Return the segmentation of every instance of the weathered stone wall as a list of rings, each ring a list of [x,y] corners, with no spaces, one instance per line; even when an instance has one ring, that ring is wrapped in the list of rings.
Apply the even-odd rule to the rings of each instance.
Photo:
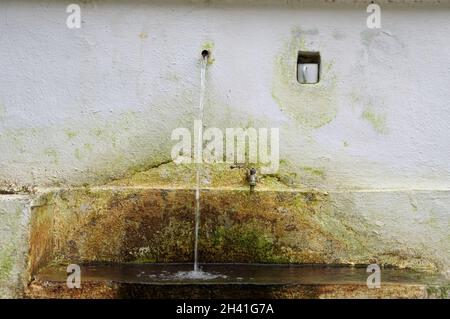
[[[205,222],[202,260],[224,261],[227,252],[237,260],[273,262],[338,262],[349,263],[375,261],[400,266],[448,271],[450,251],[449,225],[450,155],[448,106],[450,74],[450,4],[446,1],[382,1],[382,29],[367,29],[367,1],[268,1],[244,0],[220,1],[81,1],[82,29],[67,29],[66,1],[0,1],[0,191],[28,191],[41,186],[100,185],[122,177],[114,186],[136,186],[149,177],[161,180],[146,169],[170,161],[171,133],[176,127],[192,128],[193,107],[199,102],[199,52],[207,47],[213,54],[208,65],[204,123],[206,127],[280,127],[281,171],[274,177],[284,183],[271,184],[273,192],[295,185],[319,190],[321,207],[307,205],[297,210],[278,200],[274,192],[257,204],[238,192],[205,196]],[[172,248],[183,261],[191,258],[191,198],[187,190],[169,191],[171,202],[152,192],[135,195],[123,189],[115,193],[98,191],[96,195],[66,191],[50,193],[48,200],[39,199],[34,210],[31,270],[54,260],[95,259],[128,260],[127,248],[136,248],[144,260],[176,260],[169,256]],[[17,296],[25,276],[29,210],[26,198],[0,195],[0,293],[4,296]],[[307,87],[296,83],[294,71],[298,50],[320,51],[322,62],[321,83]],[[226,184],[214,181],[212,186],[234,189],[239,182],[229,179]],[[190,179],[178,178],[175,187],[183,190],[191,186]],[[158,229],[148,226],[144,217],[151,217]],[[137,244],[139,239],[149,243],[149,250]],[[133,238],[140,232],[154,237]],[[123,199],[125,203],[114,202],[114,196]],[[49,229],[62,236],[59,240]],[[172,180],[166,189],[174,189]]]
[[[425,192],[337,192],[325,193],[314,191],[290,190],[262,190],[252,193],[244,189],[213,189],[204,189],[201,194],[201,221],[199,250],[200,262],[243,263],[276,263],[341,264],[349,265],[377,263],[381,265],[428,271],[448,272],[450,259],[448,230],[449,220],[441,206],[450,203],[450,192],[443,192],[432,197]],[[193,255],[194,189],[162,189],[139,187],[124,187],[62,190],[44,195],[41,206],[34,208],[33,230],[31,248],[33,271],[43,266],[54,263],[66,265],[93,261],[120,262],[192,262]],[[415,199],[406,205],[398,204],[406,201],[404,197]]]
[[[20,297],[25,286],[29,279],[28,274],[27,267],[29,247],[29,228],[31,212],[30,211],[30,200],[28,196],[8,195],[1,195],[0,198],[0,298],[7,298]]]

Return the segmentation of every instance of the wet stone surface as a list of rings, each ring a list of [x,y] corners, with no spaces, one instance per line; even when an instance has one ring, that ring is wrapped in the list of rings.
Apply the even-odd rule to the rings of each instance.
[[[192,264],[91,264],[81,266],[82,289],[68,289],[66,285],[67,275],[63,266],[47,267],[36,275],[27,292],[29,298],[96,298],[218,298],[240,297],[277,298],[442,298],[447,298],[449,282],[439,275],[421,273],[407,270],[391,269],[382,269],[381,289],[368,289],[366,282],[367,278],[366,267],[347,267],[311,265],[294,266],[290,265],[224,264],[205,264],[200,267],[207,275],[194,278],[183,275],[192,270]]]
[[[366,280],[369,275],[364,266],[356,267],[349,267],[317,265],[274,265],[252,264],[201,264],[202,271],[216,276],[194,278],[190,279],[186,276],[180,275],[192,270],[192,264],[184,263],[180,264],[91,264],[81,266],[82,281],[99,281],[106,280],[122,282],[152,284],[159,283],[175,284],[180,283],[234,283],[257,284],[357,284],[366,285]],[[448,282],[440,275],[391,268],[381,269],[382,275],[382,283],[387,284],[443,284]],[[35,277],[39,280],[46,281],[65,281],[67,277],[64,267],[46,267]]]

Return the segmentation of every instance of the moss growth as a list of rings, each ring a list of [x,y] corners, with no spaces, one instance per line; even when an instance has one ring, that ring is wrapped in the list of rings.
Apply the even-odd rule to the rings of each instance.
[[[75,159],[76,157],[79,161],[80,160],[84,157],[82,157],[80,149],[76,148],[74,152]]]
[[[89,143],[85,143],[83,146],[86,151],[91,152],[92,152],[93,148],[93,145]]]
[[[132,257],[131,261],[140,263],[147,262],[156,262],[178,260],[192,261],[193,257],[193,225],[191,221],[181,220],[174,217],[170,217],[165,227],[158,231],[151,244],[152,245],[131,249],[130,254]]]
[[[124,186],[134,186],[139,185],[157,187],[182,188],[194,188],[196,184],[195,164],[182,164],[178,165],[173,162],[169,162],[146,170],[134,173],[127,177],[112,182],[107,185]],[[237,189],[247,190],[249,186],[246,180],[247,169],[245,165],[241,168],[231,168],[231,165],[226,163],[216,163],[214,164],[202,164],[201,169],[201,188],[208,188]],[[265,175],[260,177],[257,185],[256,190],[277,189],[281,190],[291,188],[291,185],[286,184],[275,175]],[[254,167],[258,168],[259,165],[250,165],[247,167]]]
[[[0,252],[0,282],[4,281],[8,279],[13,268],[13,260],[11,256],[13,250],[10,248],[3,248]]]
[[[206,244],[204,240],[202,245],[209,245],[207,251],[214,250],[219,252],[224,251],[228,252],[223,257],[225,262],[233,262],[234,260],[238,260],[242,262],[257,262],[262,263],[279,262],[280,260],[275,252],[276,246],[274,243],[273,235],[268,232],[257,225],[250,223],[240,225],[236,224],[231,226],[219,226],[213,230],[208,239],[209,244]]]
[[[425,270],[435,270],[432,257],[407,247],[397,247],[397,243],[381,240],[378,234],[373,232],[370,222],[353,210],[351,198],[347,203],[341,197],[338,203],[346,203],[340,207],[325,193],[316,191],[268,188],[261,192],[249,193],[248,187],[233,188],[205,189],[201,194],[201,219],[199,252],[201,262],[315,263],[342,264],[365,264],[374,263]],[[32,270],[49,263],[101,261],[126,262],[191,262],[193,257],[194,193],[184,185],[177,190],[173,187],[85,188],[60,191],[46,195],[40,206],[34,208],[31,241]],[[153,169],[160,174],[167,164]],[[148,182],[147,175],[142,182]],[[224,178],[229,174],[225,169]]]
[[[69,129],[67,129],[63,131],[65,132],[65,133],[68,138],[71,139],[75,138],[78,134],[77,132]]]
[[[440,285],[442,286],[437,285],[427,286],[427,293],[429,298],[448,299],[450,298],[450,285]]]
[[[314,167],[309,167],[306,166],[302,167],[302,170],[313,175],[323,178],[325,177],[325,173],[323,169]]]
[[[46,148],[44,151],[45,155],[51,159],[53,163],[57,165],[59,162],[58,152],[55,149],[51,148]]]
[[[383,134],[387,133],[386,116],[382,114],[378,114],[376,113],[370,109],[365,109],[362,114],[362,118],[370,123],[376,132]]]

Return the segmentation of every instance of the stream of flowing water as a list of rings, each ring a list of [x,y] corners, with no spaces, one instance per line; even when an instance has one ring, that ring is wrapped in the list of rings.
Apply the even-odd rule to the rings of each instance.
[[[195,117],[195,121],[199,121],[200,125],[194,125],[196,131],[194,135],[197,140],[194,142],[195,147],[194,151],[195,169],[196,180],[195,193],[195,227],[194,234],[195,232],[194,251],[194,267],[193,271],[181,271],[175,274],[174,278],[192,280],[209,280],[217,278],[226,278],[227,276],[202,271],[199,267],[198,256],[198,245],[200,221],[200,199],[201,179],[202,163],[201,158],[203,150],[203,141],[202,137],[204,108],[204,103],[206,87],[206,71],[208,60],[208,54],[204,54],[205,50],[202,54],[200,77],[200,97],[198,106],[194,108]]]
[[[195,165],[196,167],[196,176],[195,199],[195,231],[194,254],[194,272],[198,272],[198,239],[200,216],[200,193],[201,181],[200,177],[201,173],[201,163],[197,160]],[[196,119],[203,123],[204,107],[204,103],[206,83],[206,76],[207,56],[202,56],[200,78],[200,96],[198,109],[196,113]],[[202,125],[197,125],[196,127],[199,131],[194,133],[197,139],[196,144],[195,142],[196,148],[194,151],[197,157],[197,159],[200,158],[203,147],[202,132],[203,128]]]

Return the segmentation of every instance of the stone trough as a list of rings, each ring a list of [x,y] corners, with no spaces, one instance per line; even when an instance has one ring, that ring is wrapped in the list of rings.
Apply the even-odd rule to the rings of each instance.
[[[433,217],[442,223],[419,223],[425,212],[412,214],[410,205],[391,207],[392,202],[404,203],[402,197],[414,195],[417,210],[430,201],[428,193],[399,191],[381,192],[360,191],[346,192],[337,190],[328,192],[287,184],[283,176],[260,176],[255,192],[250,192],[241,171],[226,167],[205,167],[200,200],[201,211],[199,241],[199,260],[203,267],[236,272],[235,277],[242,277],[244,281],[194,282],[152,282],[150,277],[143,281],[132,281],[133,273],[176,268],[189,268],[193,261],[194,231],[194,193],[192,170],[188,167],[177,167],[173,164],[166,164],[101,186],[48,189],[41,189],[24,201],[23,238],[30,248],[17,257],[23,264],[22,270],[12,277],[16,296],[39,297],[149,297],[182,296],[221,297],[232,296],[235,288],[247,290],[249,296],[255,284],[268,288],[258,290],[262,297],[446,297],[448,285],[441,275],[446,273],[448,265],[445,232],[448,219],[436,209]],[[386,287],[381,290],[368,290],[366,266],[374,263],[380,265]],[[71,291],[65,286],[66,268],[70,263],[82,266],[81,280],[84,284],[83,289]],[[450,198],[448,192],[442,192],[439,204]],[[380,220],[390,220],[390,224],[381,224]],[[105,274],[99,276],[91,266]],[[415,233],[409,233],[409,227],[414,227]],[[417,288],[409,290],[405,286]]]

